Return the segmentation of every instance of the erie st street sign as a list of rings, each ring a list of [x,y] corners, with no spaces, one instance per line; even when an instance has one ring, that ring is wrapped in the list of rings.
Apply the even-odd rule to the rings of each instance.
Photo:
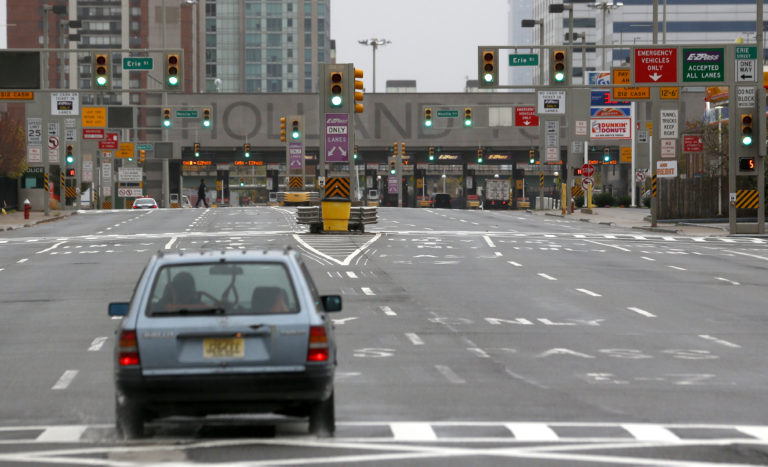
[[[153,70],[153,58],[149,57],[123,57],[123,69],[128,70]]]
[[[509,54],[509,66],[539,66],[539,58],[538,54]]]

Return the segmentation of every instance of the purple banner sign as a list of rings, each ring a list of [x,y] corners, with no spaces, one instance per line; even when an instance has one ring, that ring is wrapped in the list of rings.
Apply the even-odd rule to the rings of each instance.
[[[388,193],[390,194],[394,194],[398,193],[398,188],[399,176],[397,175],[389,175],[388,178]]]
[[[302,169],[304,161],[303,152],[303,143],[299,142],[289,142],[289,169]]]
[[[333,114],[325,114],[325,138],[326,162],[349,162],[349,114],[343,113],[335,113]]]

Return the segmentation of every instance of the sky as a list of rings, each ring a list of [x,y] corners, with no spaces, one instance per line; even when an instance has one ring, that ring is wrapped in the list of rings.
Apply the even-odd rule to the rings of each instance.
[[[464,92],[466,79],[477,79],[477,46],[503,45],[508,43],[508,18],[509,8],[507,0],[331,0],[331,39],[336,40],[336,63],[353,63],[355,67],[363,69],[366,92],[373,92],[373,47],[359,44],[359,40],[375,38],[390,40],[389,44],[376,49],[376,92],[385,92],[386,80],[417,80],[417,92]],[[501,82],[506,82],[503,69]]]

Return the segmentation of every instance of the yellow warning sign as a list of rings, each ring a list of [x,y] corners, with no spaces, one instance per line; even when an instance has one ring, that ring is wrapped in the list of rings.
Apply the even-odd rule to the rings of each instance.
[[[631,84],[631,76],[629,68],[613,68],[612,73],[612,80],[613,84]]]
[[[134,143],[120,143],[119,148],[116,152],[114,157],[121,158],[129,158],[134,157],[135,150],[134,147]]]
[[[86,128],[95,127],[107,127],[106,107],[82,107],[82,127]]]
[[[612,96],[614,100],[629,100],[650,99],[650,87],[614,87]]]
[[[759,192],[756,190],[737,190],[737,196],[735,206],[736,208],[745,209],[757,209],[759,206]]]
[[[674,86],[674,87],[659,87],[660,98],[665,99],[674,100],[679,99],[679,87]]]
[[[631,163],[632,161],[632,148],[630,147],[621,147],[620,150],[620,162],[623,163]]]
[[[0,91],[0,100],[34,100],[34,92],[28,91]]]
[[[332,197],[350,199],[350,182],[348,177],[329,177],[326,182],[325,187],[325,198],[330,198]]]

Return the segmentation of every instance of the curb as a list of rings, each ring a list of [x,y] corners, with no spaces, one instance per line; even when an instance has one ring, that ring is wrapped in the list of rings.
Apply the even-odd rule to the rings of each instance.
[[[71,213],[62,214],[47,218],[41,219],[31,222],[27,222],[23,224],[19,224],[9,225],[4,227],[0,226],[0,231],[9,231],[33,226],[39,224],[54,222],[76,214],[78,213],[74,211]]]

